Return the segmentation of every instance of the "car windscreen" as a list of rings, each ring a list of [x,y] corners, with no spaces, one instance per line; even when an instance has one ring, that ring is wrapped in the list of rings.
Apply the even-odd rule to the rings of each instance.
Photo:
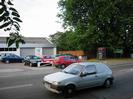
[[[59,60],[60,58],[59,57],[55,57],[55,60]]]
[[[49,56],[43,56],[44,59],[54,59],[56,57],[53,55]]]
[[[72,64],[68,66],[68,67],[63,70],[62,71],[62,72],[70,74],[78,75],[81,71],[83,68],[83,66],[79,64],[75,63],[77,64]]]
[[[41,59],[39,57],[35,56],[33,56],[33,59]]]

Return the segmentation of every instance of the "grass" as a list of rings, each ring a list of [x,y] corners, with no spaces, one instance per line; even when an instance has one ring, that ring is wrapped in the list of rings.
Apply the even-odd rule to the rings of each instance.
[[[101,60],[95,59],[90,59],[86,61],[93,62],[101,62],[106,63],[112,65],[117,64],[130,63],[132,62],[133,64],[133,58],[113,58],[111,59],[112,58],[108,59]]]

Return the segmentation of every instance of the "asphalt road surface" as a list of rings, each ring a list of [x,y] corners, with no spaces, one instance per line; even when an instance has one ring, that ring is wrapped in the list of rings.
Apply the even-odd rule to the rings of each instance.
[[[62,95],[53,93],[46,90],[42,83],[42,80],[45,75],[55,72],[60,71],[60,70],[53,67],[39,67],[41,68],[33,67],[24,67],[23,64],[6,64],[0,63],[0,99],[64,99],[64,97]],[[111,65],[115,79],[113,87],[109,88],[98,87],[94,88],[87,89],[76,92],[76,94],[72,97],[68,99],[133,99],[133,64],[120,64],[122,65],[112,66]]]

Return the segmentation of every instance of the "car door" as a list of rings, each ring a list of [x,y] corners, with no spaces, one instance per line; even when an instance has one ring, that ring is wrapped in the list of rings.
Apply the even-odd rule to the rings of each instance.
[[[14,55],[14,59],[16,60],[13,61],[18,62],[22,62],[22,58],[20,56]]]
[[[95,65],[89,65],[84,68],[80,77],[81,82],[80,83],[80,87],[85,88],[87,88],[97,86],[98,82],[97,77],[97,73]]]
[[[7,58],[4,60],[9,60],[10,62],[14,62],[14,58],[12,54],[9,55],[5,57]]]
[[[67,66],[71,64],[71,62],[70,57],[66,57],[68,56],[64,57],[64,64]]]
[[[69,56],[67,60],[68,65],[73,64],[71,63],[76,63],[77,60],[72,56]]]
[[[71,64],[77,62],[76,58],[72,57],[70,57],[70,62]]]
[[[10,62],[16,62],[17,57],[16,59],[15,55],[11,54],[9,58],[10,58]]]
[[[99,84],[100,85],[102,85],[106,79],[107,75],[107,71],[105,67],[104,68],[104,64],[99,64],[96,66],[97,70],[97,74],[98,78],[97,76]]]

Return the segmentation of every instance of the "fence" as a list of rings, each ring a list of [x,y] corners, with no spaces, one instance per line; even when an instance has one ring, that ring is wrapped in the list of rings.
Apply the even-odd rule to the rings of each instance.
[[[78,57],[81,56],[89,58],[96,58],[96,51],[86,51],[80,50],[76,50],[74,51],[58,51],[58,54],[71,54]]]

